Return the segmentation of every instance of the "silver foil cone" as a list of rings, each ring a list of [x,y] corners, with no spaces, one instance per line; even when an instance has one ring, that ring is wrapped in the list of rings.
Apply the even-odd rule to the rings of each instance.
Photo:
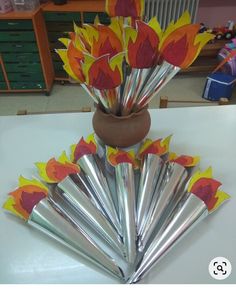
[[[122,234],[121,229],[120,223],[118,219],[118,217],[109,187],[105,176],[103,171],[99,165],[97,162],[96,164],[95,155],[85,155],[80,158],[77,162],[85,174],[87,179],[92,187],[95,193],[98,200],[98,202],[110,221],[116,229],[120,235]]]
[[[51,205],[47,199],[43,199],[35,206],[28,220],[28,224],[36,228],[61,243],[98,267],[111,274],[119,278],[123,279],[123,273],[121,270],[110,257],[98,248],[91,238],[81,229],[76,229],[57,212]]]
[[[150,270],[153,267],[158,263],[160,259],[166,255],[174,246],[178,242],[201,221],[208,215],[208,211],[207,207],[203,201],[193,194],[190,194],[183,204],[178,208],[173,213],[168,223],[163,226],[153,240],[151,244],[148,248],[143,257],[137,266],[135,273],[132,275],[128,281],[128,283],[134,283],[140,281]]]
[[[119,236],[114,228],[109,222],[103,214],[93,205],[89,199],[77,186],[70,177],[66,177],[64,180],[57,184],[57,188],[62,191],[61,195],[71,206],[73,208],[77,211],[90,226],[97,232],[116,250],[117,249],[123,255],[123,244],[122,244]]]
[[[92,94],[99,102],[102,107],[105,111],[105,112],[109,113],[110,111],[108,102],[105,95],[103,91],[100,91],[100,90],[93,87],[92,89],[91,87]]]
[[[135,209],[135,187],[133,167],[131,163],[119,163],[115,168],[116,178],[116,182],[119,210],[120,219],[123,227],[123,239],[125,247],[127,261],[132,264],[135,262],[136,256],[136,232]]]
[[[122,100],[122,106],[121,115],[123,116],[128,115],[132,112],[133,106],[135,103],[139,93],[141,89],[144,85],[144,83],[151,69],[150,68],[144,69],[142,69],[132,68],[130,75],[127,78],[124,88]]]
[[[176,163],[170,162],[166,162],[166,167],[162,170],[164,170],[164,176],[162,173],[162,178],[157,185],[155,192],[156,201],[153,205],[148,216],[145,227],[139,238],[139,250],[142,252],[156,228],[158,224],[164,219],[163,217],[168,207],[175,201],[179,191],[182,187],[188,176],[186,169],[181,165]]]
[[[136,109],[140,109],[146,106],[157,93],[180,71],[180,68],[173,65],[165,61],[161,64],[161,65],[156,67],[149,79],[151,80],[143,89],[139,96],[139,97],[136,103]]]
[[[160,176],[161,170],[164,162],[163,161],[160,157],[154,154],[146,154],[142,162],[142,166],[140,179],[139,186],[137,202],[137,231],[138,235],[140,235],[140,231],[144,226],[147,219],[148,210],[149,210],[152,199],[156,186],[158,180]]]
[[[85,221],[83,216],[62,196],[62,192],[59,192],[59,188],[55,188],[49,192],[48,199],[55,210],[58,212],[77,229],[82,229],[93,241],[97,246],[100,249],[110,256],[115,262],[119,263],[119,267],[123,270],[124,275],[128,274],[127,271],[127,264],[123,253],[122,256],[118,249],[115,249],[109,244],[107,242],[100,234],[98,231],[93,228]]]
[[[82,192],[86,194],[86,195],[90,200],[96,207],[98,209],[105,215],[105,213],[98,202],[98,200],[95,193],[94,192],[86,178],[86,177],[83,172],[82,172],[75,174],[71,174],[70,177],[77,186]]]
[[[97,105],[99,102],[98,98],[95,96],[90,86],[85,84],[86,83],[81,83],[80,85],[89,95],[94,101]]]

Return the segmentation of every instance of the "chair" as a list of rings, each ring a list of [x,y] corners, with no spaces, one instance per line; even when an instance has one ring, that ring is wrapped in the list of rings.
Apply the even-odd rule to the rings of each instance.
[[[166,96],[162,96],[160,97],[159,108],[168,108],[169,104],[172,103],[180,103],[184,105],[182,106],[186,106],[186,104],[191,104],[191,105],[195,104],[200,105],[210,105],[214,104],[219,105],[227,105],[229,104],[229,100],[227,98],[223,98],[223,96],[219,101],[215,102],[204,100],[195,101],[181,100],[174,100],[170,99]]]

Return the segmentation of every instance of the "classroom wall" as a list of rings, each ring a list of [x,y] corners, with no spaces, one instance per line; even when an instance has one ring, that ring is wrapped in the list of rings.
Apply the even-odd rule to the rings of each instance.
[[[236,0],[200,0],[199,5],[199,9],[197,15],[197,22],[202,22],[207,26],[211,28],[215,26],[217,26],[226,25],[226,24],[228,20],[233,20],[236,24]]]

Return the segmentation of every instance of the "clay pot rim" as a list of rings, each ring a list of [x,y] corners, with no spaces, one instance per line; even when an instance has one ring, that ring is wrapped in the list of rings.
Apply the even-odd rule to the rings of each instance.
[[[134,117],[134,116],[138,116],[142,114],[142,113],[148,109],[148,105],[147,105],[139,111],[137,112],[133,112],[130,114],[126,116],[117,116],[111,113],[107,113],[103,111],[101,107],[98,105],[96,109],[97,110],[104,116],[107,117],[111,117],[116,119],[123,120]]]

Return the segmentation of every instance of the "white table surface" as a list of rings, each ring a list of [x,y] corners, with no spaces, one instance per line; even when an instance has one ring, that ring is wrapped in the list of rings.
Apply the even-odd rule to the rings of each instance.
[[[149,137],[154,138],[163,137],[174,133],[170,149],[181,154],[198,155],[202,157],[200,165],[203,169],[209,166],[213,167],[215,178],[223,183],[222,189],[233,197],[217,211],[200,224],[159,263],[145,279],[142,283],[236,283],[236,141],[236,106],[214,106],[212,107],[186,108],[151,110],[152,125]],[[82,135],[86,136],[92,132],[91,113],[81,113],[76,114],[58,114],[23,116],[12,116],[0,117],[0,206],[6,200],[8,192],[16,188],[18,176],[21,174],[29,178],[37,173],[33,162],[46,161],[53,156],[57,156],[64,150],[69,151],[69,145],[77,142]],[[22,222],[1,209],[0,216],[0,283],[118,283],[116,280],[89,267],[82,263],[81,259],[65,248]],[[208,272],[208,263],[216,256],[224,256],[230,260],[233,268],[231,276],[223,281],[218,281],[211,278]]]

